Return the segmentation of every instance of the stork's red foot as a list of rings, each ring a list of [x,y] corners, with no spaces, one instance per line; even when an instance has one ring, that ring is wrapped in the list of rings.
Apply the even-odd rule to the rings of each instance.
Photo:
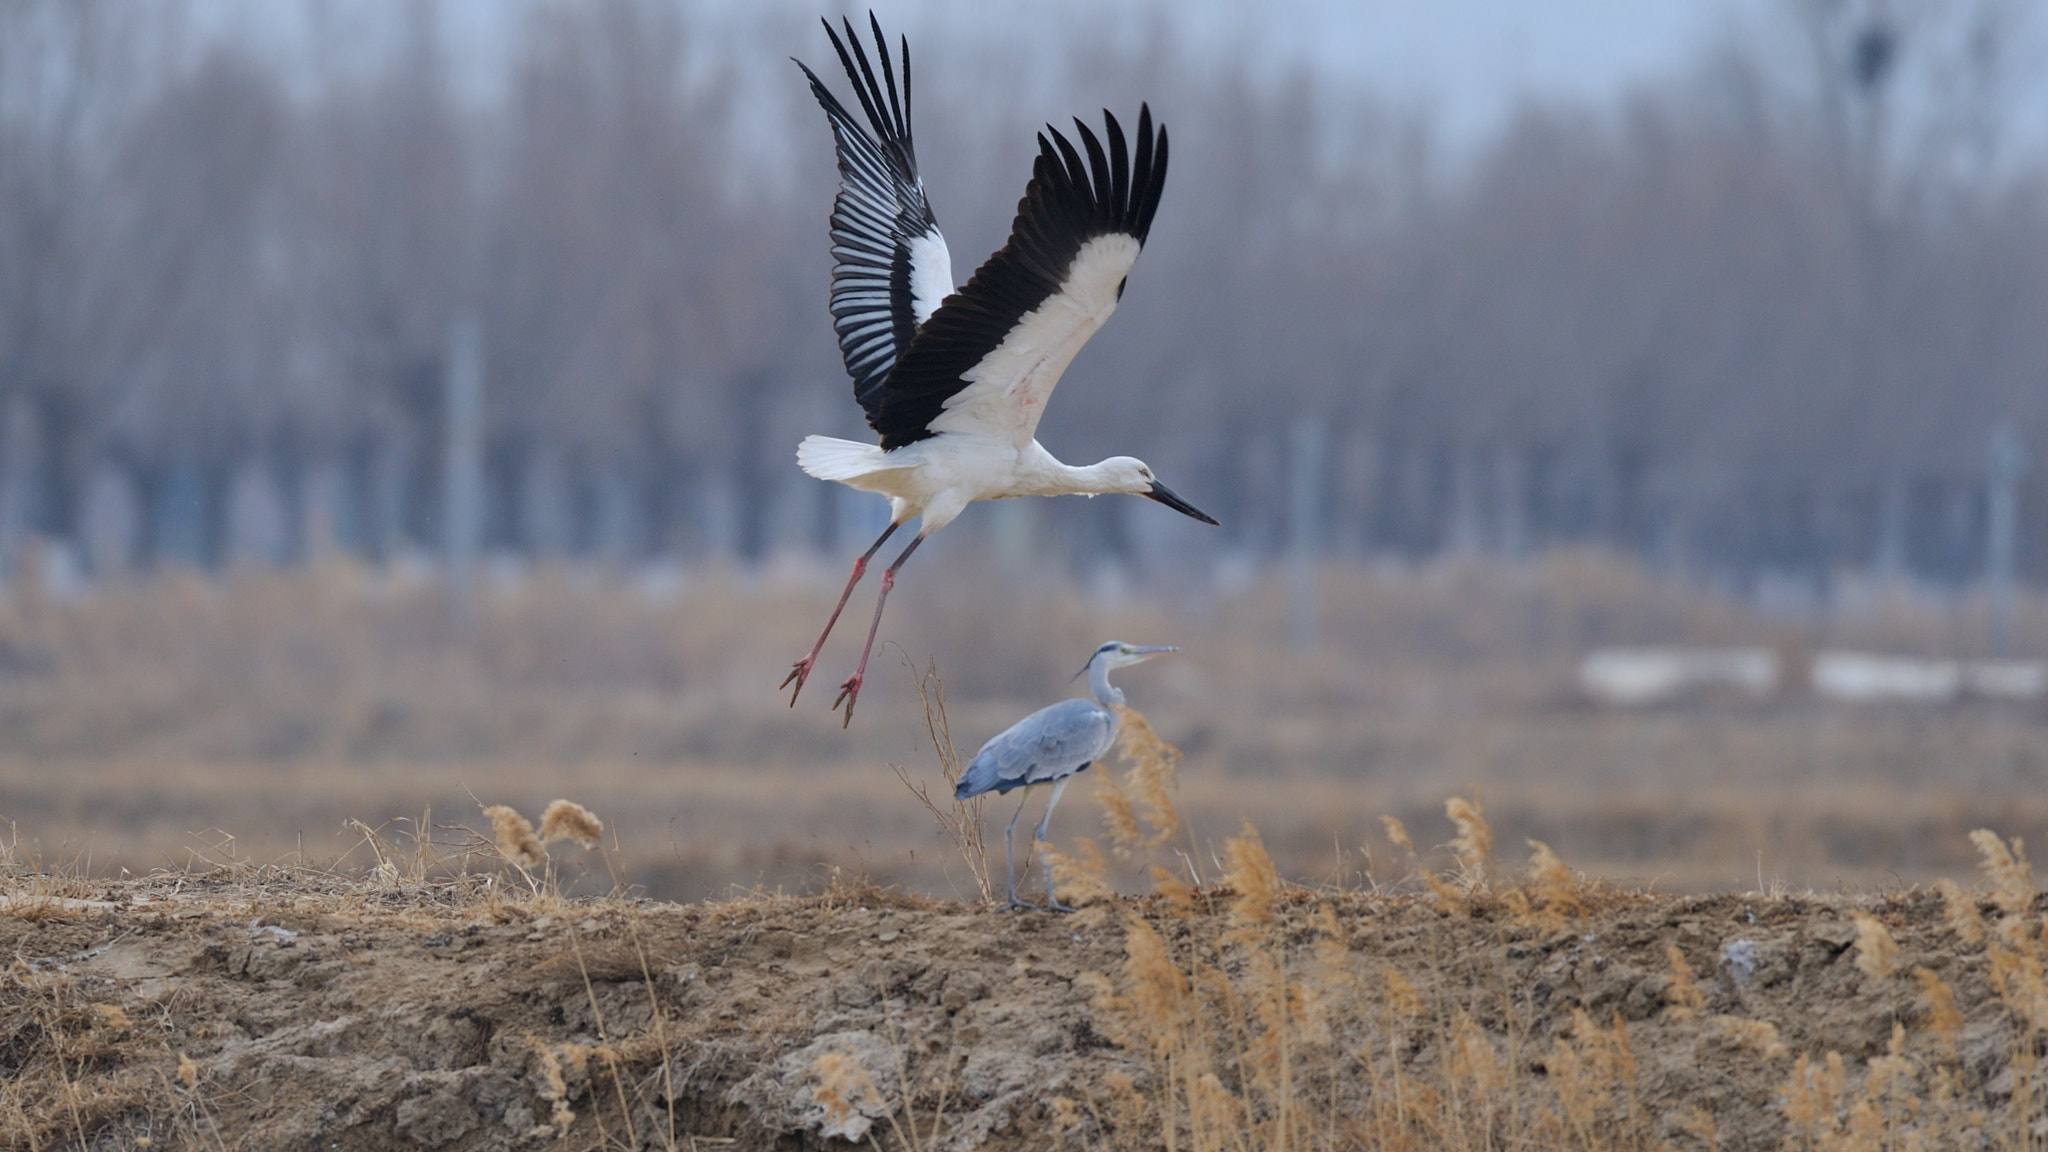
[[[845,713],[842,728],[850,727],[851,718],[864,677],[862,673],[857,672],[841,685],[839,693],[832,706],[835,711],[844,703]]]
[[[795,685],[790,701],[790,707],[794,707],[805,683],[815,664],[816,651],[794,663],[793,669],[778,688],[788,688],[793,681]]]

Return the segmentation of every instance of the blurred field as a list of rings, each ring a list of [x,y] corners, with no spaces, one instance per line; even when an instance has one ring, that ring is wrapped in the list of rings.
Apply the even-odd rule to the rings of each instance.
[[[1591,873],[1672,890],[1899,887],[1971,867],[1966,832],[1983,825],[2039,843],[2048,835],[2048,717],[2023,706],[1852,708],[1791,697],[1760,703],[1714,699],[1641,713],[1598,710],[1575,695],[1572,663],[1593,644],[1769,643],[1794,659],[1822,643],[1929,656],[1987,652],[1983,607],[1859,592],[1827,616],[1774,618],[1600,554],[1560,553],[1520,566],[1475,562],[1322,570],[1317,649],[1289,653],[1280,576],[1147,599],[1045,579],[1014,581],[966,554],[948,554],[905,579],[850,733],[825,708],[855,654],[857,626],[836,639],[795,711],[773,688],[831,605],[840,571],[794,565],[763,571],[508,570],[484,582],[465,620],[428,572],[338,566],[207,579],[177,573],[52,599],[24,579],[0,609],[0,811],[29,855],[102,875],[205,860],[367,862],[349,818],[409,836],[413,821],[479,826],[479,802],[537,808],[567,795],[605,817],[627,880],[665,898],[819,889],[837,869],[948,897],[972,888],[935,825],[889,769],[938,780],[907,660],[939,670],[954,738],[965,752],[1026,711],[1077,690],[1066,679],[1102,638],[1179,643],[1187,654],[1123,674],[1131,701],[1188,754],[1181,799],[1202,852],[1253,819],[1285,874],[1312,882],[1385,879],[1391,857],[1377,817],[1397,813],[1425,845],[1449,837],[1442,797],[1477,791],[1506,846],[1536,836]],[[1063,805],[1053,831],[1063,844],[1102,832],[1085,782]],[[2019,650],[2048,651],[2048,607],[2027,601],[2018,615]],[[999,836],[1006,807],[988,810],[988,833]]]

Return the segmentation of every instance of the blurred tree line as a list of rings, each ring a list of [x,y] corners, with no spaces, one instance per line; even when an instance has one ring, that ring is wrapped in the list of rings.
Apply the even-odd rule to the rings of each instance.
[[[2048,436],[2048,189],[2041,158],[2015,145],[2025,82],[2016,0],[1902,7],[1871,0],[1792,0],[1771,43],[1704,49],[1696,67],[1604,109],[1528,106],[1474,155],[1446,156],[1426,125],[1340,79],[1259,73],[1190,49],[1162,7],[1135,37],[1073,35],[1059,59],[1026,59],[960,31],[915,30],[919,152],[962,279],[1003,237],[1045,118],[1151,103],[1174,133],[1174,176],[1121,313],[1077,362],[1040,435],[1064,459],[1140,453],[1228,526],[1213,539],[1129,501],[1102,500],[1052,516],[1005,504],[977,520],[997,549],[1141,563],[1213,546],[1264,557],[1306,532],[1326,554],[1524,553],[1561,543],[1598,542],[1718,579],[1865,570],[1950,584],[1980,579],[2000,533],[2023,574],[2048,577],[2048,469],[2024,469],[2025,450]],[[536,555],[763,557],[774,550],[834,546],[866,530],[877,510],[795,471],[792,448],[804,432],[860,434],[825,312],[830,136],[785,56],[832,64],[815,23],[783,13],[713,19],[682,0],[593,0],[525,6],[499,97],[464,96],[436,4],[398,4],[388,47],[282,57],[236,38],[202,38],[181,6],[94,0],[0,0],[0,556],[42,537],[91,570],[302,558],[337,547],[380,559],[437,549],[445,537],[452,332],[471,321],[482,331],[479,538],[486,549]],[[311,44],[341,45],[332,6],[303,0]]]

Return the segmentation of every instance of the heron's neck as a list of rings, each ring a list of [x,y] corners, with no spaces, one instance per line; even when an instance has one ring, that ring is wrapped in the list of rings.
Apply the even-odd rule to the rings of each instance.
[[[1089,680],[1092,693],[1099,704],[1106,709],[1123,705],[1125,701],[1123,693],[1109,682],[1107,663],[1099,661],[1089,664]]]

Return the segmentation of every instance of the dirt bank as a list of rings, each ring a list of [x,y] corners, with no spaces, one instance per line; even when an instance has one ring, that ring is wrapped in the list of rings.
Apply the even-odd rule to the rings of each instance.
[[[1258,902],[1222,895],[1101,903],[1074,916],[1008,914],[857,889],[825,896],[691,905],[514,898],[480,884],[373,888],[351,878],[278,875],[229,882],[172,877],[93,885],[0,879],[0,948],[13,961],[0,987],[0,1147],[388,1148],[820,1148],[871,1135],[885,1147],[1163,1147],[1168,1124],[1186,1148],[1229,1128],[1256,1148],[1276,1145],[1459,1147],[1512,1138],[1572,1147],[1774,1148],[1796,1133],[1848,1132],[1874,1106],[1891,1132],[2004,1142],[2041,1114],[2029,1060],[2040,1034],[2040,923],[2031,908],[1985,938],[1928,892],[1867,899],[1742,895],[1671,898],[1581,888],[1470,899],[1280,892]]]

